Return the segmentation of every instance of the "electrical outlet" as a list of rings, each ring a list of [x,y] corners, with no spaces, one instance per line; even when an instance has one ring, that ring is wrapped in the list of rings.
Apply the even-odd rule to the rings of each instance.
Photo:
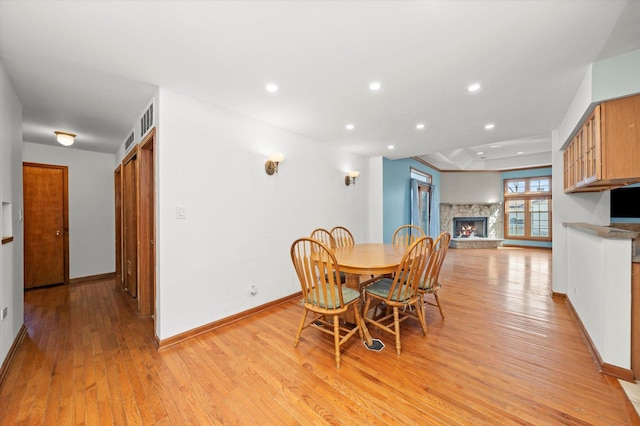
[[[252,295],[256,295],[258,291],[258,290],[257,286],[253,285],[250,288],[250,292]]]
[[[8,313],[8,307],[4,307],[1,312],[0,316],[0,320],[4,320],[7,317]]]

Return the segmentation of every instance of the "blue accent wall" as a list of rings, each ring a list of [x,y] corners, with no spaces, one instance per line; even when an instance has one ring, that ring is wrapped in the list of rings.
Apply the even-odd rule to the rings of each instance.
[[[544,167],[546,168],[532,169],[516,170],[504,172],[501,174],[504,188],[504,180],[509,179],[526,178],[546,176],[552,176],[552,167]],[[537,247],[552,248],[552,242],[542,241],[537,241],[515,240],[505,239],[503,243],[506,245],[515,245],[533,247]],[[502,200],[504,207],[504,197],[503,195]]]
[[[412,168],[432,176],[433,195],[436,204],[432,211],[431,221],[433,230],[433,223],[437,224],[437,229],[439,229],[440,218],[439,211],[440,189],[440,172],[433,169],[416,160],[409,158],[397,160],[389,160],[385,158],[383,160],[383,241],[386,243],[391,243],[393,233],[400,225],[410,224],[410,172]],[[432,235],[428,234],[433,237],[437,237],[437,235]]]

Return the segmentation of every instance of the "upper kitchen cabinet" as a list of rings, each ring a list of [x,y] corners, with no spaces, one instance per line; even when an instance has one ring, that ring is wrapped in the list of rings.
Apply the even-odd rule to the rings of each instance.
[[[640,182],[640,94],[603,102],[596,106],[575,134],[564,151],[564,192],[602,191]]]

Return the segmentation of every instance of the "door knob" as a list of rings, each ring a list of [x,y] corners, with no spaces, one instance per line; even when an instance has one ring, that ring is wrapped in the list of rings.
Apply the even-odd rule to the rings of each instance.
[[[56,231],[56,236],[59,236],[60,235],[60,231]]]

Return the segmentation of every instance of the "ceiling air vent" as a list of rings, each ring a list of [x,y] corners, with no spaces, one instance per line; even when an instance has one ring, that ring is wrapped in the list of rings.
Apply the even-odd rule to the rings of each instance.
[[[153,127],[153,103],[152,103],[143,115],[141,119],[141,136],[144,136],[149,129]]]
[[[125,142],[125,150],[128,150],[132,144],[134,140],[134,132],[132,132]]]

